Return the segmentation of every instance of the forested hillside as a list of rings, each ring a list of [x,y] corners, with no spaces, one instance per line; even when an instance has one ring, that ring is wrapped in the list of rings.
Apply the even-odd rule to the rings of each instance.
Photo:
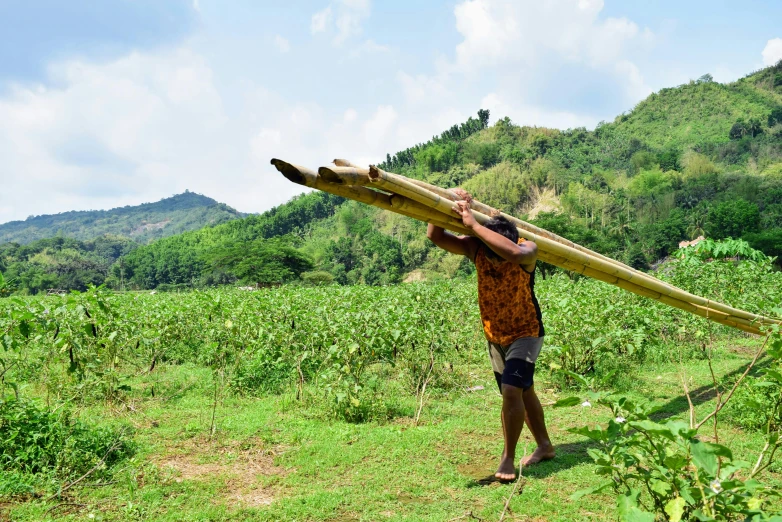
[[[676,250],[679,241],[703,235],[713,238],[742,238],[769,255],[782,256],[782,63],[726,85],[714,82],[708,74],[690,83],[654,93],[629,112],[591,131],[582,128],[566,130],[518,126],[505,117],[489,128],[487,110],[422,144],[386,157],[383,168],[445,187],[462,186],[483,201],[643,270]],[[131,251],[113,264],[107,281],[112,285],[123,284],[130,288],[185,287],[234,282],[269,283],[290,281],[386,284],[412,279],[452,276],[472,270],[468,262],[437,249],[426,239],[423,223],[322,193],[310,193],[261,215],[163,239]],[[35,258],[17,259],[17,263],[36,264]],[[8,273],[19,282],[22,272],[17,269]]]
[[[8,242],[27,244],[37,240],[57,236],[81,240],[91,240],[106,234],[131,238],[140,243],[148,243],[154,240],[211,225],[215,225],[242,217],[243,214],[206,196],[186,191],[185,193],[173,196],[157,202],[105,210],[83,211],[73,211],[51,215],[31,216],[23,221],[16,221],[0,224],[0,244]]]

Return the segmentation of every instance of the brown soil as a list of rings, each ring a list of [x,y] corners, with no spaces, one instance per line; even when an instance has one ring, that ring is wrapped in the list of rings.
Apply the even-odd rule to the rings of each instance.
[[[246,507],[259,507],[271,504],[275,499],[271,488],[265,487],[260,483],[264,477],[284,475],[285,470],[274,465],[273,457],[278,451],[254,447],[243,449],[229,446],[217,447],[210,444],[203,444],[190,447],[177,448],[177,453],[168,455],[156,462],[163,471],[167,469],[174,472],[176,481],[198,481],[221,480],[227,491],[226,499],[234,503],[238,502]]]

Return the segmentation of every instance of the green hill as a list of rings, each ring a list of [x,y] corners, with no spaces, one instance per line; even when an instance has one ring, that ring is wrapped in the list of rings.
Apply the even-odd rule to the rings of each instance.
[[[50,215],[32,216],[23,221],[16,221],[0,224],[0,243],[11,242],[26,244],[39,239],[61,236],[81,240],[90,240],[107,234],[131,238],[140,243],[147,243],[157,239],[208,226],[222,223],[245,216],[243,214],[206,196],[187,191],[157,202],[106,210],[88,211],[74,211]]]
[[[769,255],[782,256],[782,62],[727,85],[717,84],[708,75],[682,86],[659,91],[638,104],[633,110],[591,131],[581,128],[565,130],[515,126],[507,117],[488,127],[488,110],[428,141],[387,157],[382,168],[443,186],[463,186],[479,199],[642,270],[676,250],[679,241],[703,235],[714,238],[742,238]],[[470,263],[436,248],[425,238],[425,224],[324,193],[309,193],[260,215],[166,238],[129,251],[114,263],[105,281],[137,288],[187,287],[227,283],[270,283],[290,281],[387,284],[409,279],[454,276],[472,271]],[[27,269],[37,266],[34,258],[22,259],[0,252],[0,271],[5,263],[6,277],[21,281]]]
[[[678,146],[728,142],[730,138],[730,129],[738,121],[756,121],[761,127],[767,124],[769,115],[776,109],[782,106],[782,74],[773,68],[769,68],[730,84],[723,84],[712,81],[708,74],[697,80],[675,88],[665,88],[651,95],[629,113],[618,117],[614,123],[617,128],[643,140],[650,146],[661,147],[673,144]]]

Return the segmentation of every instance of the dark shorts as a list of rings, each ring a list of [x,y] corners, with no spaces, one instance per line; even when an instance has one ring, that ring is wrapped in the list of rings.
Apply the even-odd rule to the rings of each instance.
[[[544,337],[524,337],[516,340],[508,346],[503,346],[490,342],[488,344],[489,354],[492,366],[498,386],[502,393],[502,384],[510,385],[526,391],[534,385],[533,379],[535,364],[541,350]]]

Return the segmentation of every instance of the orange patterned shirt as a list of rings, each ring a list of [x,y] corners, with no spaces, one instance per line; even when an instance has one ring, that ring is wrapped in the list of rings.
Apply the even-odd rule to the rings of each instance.
[[[490,260],[485,253],[486,246],[481,245],[476,253],[475,262],[477,271],[479,304],[484,331],[488,341],[503,346],[507,346],[517,339],[524,337],[544,337],[544,330],[540,308],[534,292],[534,272],[528,272],[520,265],[500,259],[495,261]]]

